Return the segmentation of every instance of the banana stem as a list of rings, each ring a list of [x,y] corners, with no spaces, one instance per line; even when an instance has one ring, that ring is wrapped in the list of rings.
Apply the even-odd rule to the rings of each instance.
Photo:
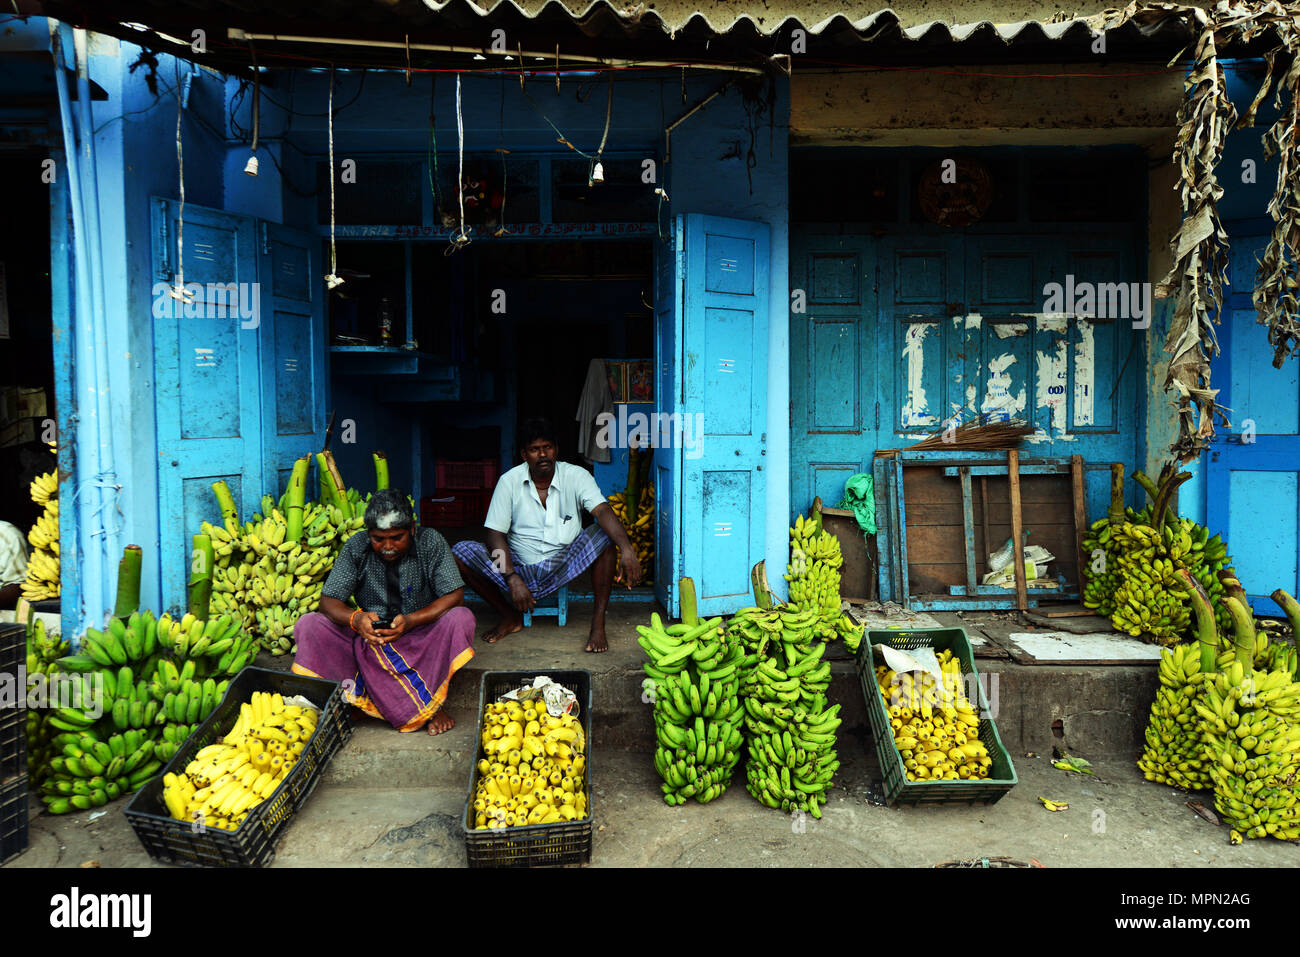
[[[315,457],[321,477],[321,484],[325,490],[324,499],[341,510],[345,519],[352,517],[350,505],[347,501],[330,468],[327,457],[328,453],[318,452]]]
[[[1300,650],[1300,602],[1280,587],[1272,593],[1271,597],[1284,611],[1292,629],[1294,644]],[[1300,681],[1300,655],[1298,655],[1298,663],[1294,677]]]
[[[681,613],[683,623],[693,628],[698,624],[697,599],[695,586],[692,577],[682,577],[679,582]]]
[[[1163,531],[1166,522],[1170,515],[1169,503],[1175,491],[1184,483],[1193,477],[1191,472],[1182,472],[1166,481],[1161,487],[1152,511],[1152,526],[1158,531]]]
[[[761,560],[752,568],[751,577],[756,606],[766,610],[771,608],[773,604],[771,590],[765,572],[765,561]]]
[[[1252,676],[1256,637],[1253,617],[1248,605],[1233,595],[1225,595],[1222,600],[1232,619],[1236,661],[1241,663],[1247,676]]]
[[[305,456],[296,460],[292,469],[288,487],[286,516],[287,520],[286,541],[297,542],[301,539],[306,492],[307,475],[310,463],[310,456]]]
[[[382,450],[377,450],[372,453],[376,476],[376,490],[384,490],[389,488],[389,472],[387,459],[385,454]]]
[[[191,573],[189,584],[187,610],[197,618],[206,621],[209,615],[212,589],[212,577],[214,562],[214,552],[210,536],[203,534],[195,534],[193,538]]]
[[[1125,519],[1124,494],[1124,479],[1125,465],[1121,462],[1111,464],[1111,491],[1108,518],[1111,525],[1117,526],[1123,523]]]
[[[325,450],[323,454],[335,488],[337,492],[338,504],[348,518],[353,517],[353,509],[347,495],[347,487],[331,451]]]
[[[240,526],[238,512],[229,488],[224,480],[220,480],[212,485],[226,530],[237,537],[240,533]]]
[[[1219,645],[1219,638],[1215,614],[1208,595],[1197,579],[1184,567],[1179,567],[1178,574],[1183,581],[1190,597],[1197,620],[1197,630],[1200,649],[1201,671],[1208,674],[1215,671]]]
[[[122,558],[120,562],[114,617],[125,620],[134,612],[138,610],[140,598],[142,559],[142,548],[137,545],[128,545],[124,549]]]

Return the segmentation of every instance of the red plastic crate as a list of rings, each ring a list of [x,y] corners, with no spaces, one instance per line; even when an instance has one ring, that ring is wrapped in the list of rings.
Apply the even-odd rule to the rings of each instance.
[[[436,487],[439,491],[446,490],[474,490],[493,489],[499,477],[499,467],[497,461],[490,459],[459,461],[442,460],[437,462],[435,468]]]
[[[486,517],[492,491],[482,489],[447,489],[445,494],[437,497],[453,496],[454,500],[450,502],[436,502],[428,497],[421,499],[420,508],[420,523],[422,527],[431,527],[436,529],[442,527],[468,527],[481,525]]]

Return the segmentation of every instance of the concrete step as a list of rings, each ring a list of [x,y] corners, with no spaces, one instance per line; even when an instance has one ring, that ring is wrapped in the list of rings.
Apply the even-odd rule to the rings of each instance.
[[[452,680],[446,711],[458,721],[454,730],[436,737],[423,733],[399,734],[378,720],[360,718],[352,742],[333,760],[326,779],[335,784],[381,780],[393,787],[423,787],[450,772],[468,776],[482,677],[487,671],[521,671],[537,674],[567,670],[586,670],[591,672],[594,704],[593,743],[597,751],[650,751],[655,745],[651,708],[642,691],[644,653],[636,642],[635,626],[648,621],[651,605],[611,604],[606,618],[610,651],[596,655],[585,652],[591,604],[571,604],[568,626],[560,629],[553,619],[536,619],[533,626],[493,644],[476,641],[474,659]],[[1023,666],[1004,659],[978,659],[977,667],[984,677],[1000,736],[1013,756],[1031,751],[1048,754],[1055,745],[1083,755],[1131,758],[1141,749],[1142,733],[1157,683],[1155,666]],[[855,666],[841,644],[828,650],[833,672],[828,698],[842,707],[842,734],[869,740],[867,711]],[[493,623],[492,613],[482,605],[474,606],[481,634]],[[272,667],[289,667],[286,658],[276,660]]]

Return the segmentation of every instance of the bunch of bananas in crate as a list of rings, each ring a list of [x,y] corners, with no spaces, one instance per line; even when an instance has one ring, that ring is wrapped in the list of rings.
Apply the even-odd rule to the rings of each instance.
[[[941,666],[942,683],[925,671],[898,673],[884,665],[876,665],[877,684],[885,704],[896,746],[902,756],[907,780],[967,780],[988,778],[993,759],[979,736],[979,714],[965,694],[961,662],[946,648],[935,654]]]
[[[608,503],[627,531],[630,540],[635,550],[643,572],[643,584],[652,584],[654,561],[655,524],[654,519],[655,508],[654,485],[650,484],[640,489],[635,520],[630,518],[626,491],[617,492],[607,497]]]
[[[27,574],[21,586],[22,597],[31,603],[56,598],[60,595],[59,524],[58,480],[57,472],[53,471],[39,476],[31,482],[30,489],[32,501],[45,507],[43,513],[28,532],[28,541],[33,549],[28,559]]]
[[[225,830],[236,830],[251,811],[271,796],[298,760],[317,725],[317,712],[312,708],[286,704],[280,693],[253,692],[250,701],[242,703],[236,724],[222,740],[200,750],[181,773],[163,776],[163,800],[170,817]]]
[[[478,777],[472,804],[476,829],[506,828],[577,820],[587,817],[588,799],[585,785],[586,741],[581,723],[570,714],[550,715],[542,699],[525,701],[503,700],[487,704],[483,716],[481,742],[483,755],[478,762]]]
[[[58,635],[47,633],[42,619],[34,618],[28,624],[26,635],[26,656],[27,690],[29,698],[39,683],[48,688],[52,677],[57,671],[57,661],[69,653],[69,644]],[[39,785],[49,773],[49,761],[57,754],[51,742],[54,733],[47,719],[49,713],[44,707],[27,708],[25,733],[29,775],[33,785]]]
[[[720,616],[699,622],[688,607],[684,612],[691,620],[666,626],[657,613],[651,614],[651,626],[637,626],[638,641],[651,660],[643,666],[647,675],[643,687],[653,704],[658,745],[653,759],[661,779],[666,804],[682,805],[689,797],[706,804],[725,793],[739,758],[743,738],[740,728],[744,713],[739,696],[742,672],[757,659],[748,659],[737,636],[723,628]]]
[[[842,611],[840,592],[841,578],[840,569],[843,564],[842,550],[838,539],[822,527],[820,510],[814,509],[812,517],[798,516],[795,526],[790,527],[791,545],[791,559],[784,577],[789,584],[790,601],[795,606],[815,609],[817,617],[814,629],[817,637],[827,641],[841,637],[850,651],[856,651],[864,632],[864,626],[854,624]]]
[[[756,659],[753,667],[747,670],[742,685],[745,727],[749,758],[746,765],[747,791],[763,805],[788,811],[807,811],[818,819],[838,766],[835,731],[841,723],[838,704],[828,708],[826,695],[830,682],[830,663],[821,660],[827,646],[817,638],[818,615],[813,609],[784,606],[775,609],[745,608],[736,613],[728,628]]]
[[[214,555],[212,611],[241,615],[245,629],[261,639],[262,647],[274,655],[289,654],[294,648],[293,625],[301,615],[316,609],[324,582],[343,543],[363,527],[363,508],[347,518],[336,504],[308,503],[304,506],[301,540],[290,540],[288,518],[268,495],[262,501],[263,512],[235,530],[205,522],[202,526],[203,533],[212,536]]]

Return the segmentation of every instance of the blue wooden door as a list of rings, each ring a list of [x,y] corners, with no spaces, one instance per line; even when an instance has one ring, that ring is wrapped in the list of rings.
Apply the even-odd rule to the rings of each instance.
[[[682,220],[678,216],[671,234],[656,246],[655,276],[656,408],[666,415],[679,416],[685,404],[682,381],[683,308],[681,255],[682,251]],[[683,572],[681,514],[681,485],[683,450],[674,444],[655,449],[653,464],[656,499],[656,534],[654,580],[655,595],[672,616],[679,614],[678,578]]]
[[[816,496],[832,507],[841,500],[846,480],[857,472],[870,471],[871,458],[877,447],[880,411],[875,316],[877,288],[876,245],[868,238],[857,234],[806,232],[795,237],[790,284],[794,306],[791,324],[791,397],[792,467],[791,506],[795,513],[806,512]]]
[[[261,379],[261,427],[265,488],[259,491],[278,497],[285,490],[294,460],[320,448],[326,423],[326,331],[323,316],[324,287],[320,265],[320,238],[275,224],[260,223],[261,238],[258,276],[261,295],[260,331]],[[364,489],[372,487],[373,479],[367,476],[345,476],[345,480]]]
[[[693,214],[681,219],[678,263],[683,279],[681,383],[681,442],[681,502],[680,524],[684,573],[695,580],[701,615],[725,614],[751,602],[751,568],[764,557],[766,514],[766,358],[770,265],[770,229],[766,224]]]
[[[219,514],[210,485],[219,479],[227,480],[242,514],[255,508],[262,483],[259,328],[253,326],[247,305],[256,291],[257,263],[253,220],[189,204],[184,211],[184,283],[197,294],[192,305],[178,302],[154,286],[154,367],[158,449],[159,557],[163,606],[172,611],[185,607],[191,536],[201,523]],[[154,284],[173,284],[177,266],[177,204],[169,200],[152,201]]]
[[[1262,253],[1268,237],[1239,232],[1230,227],[1230,284],[1218,337],[1222,353],[1212,363],[1212,384],[1219,389],[1218,404],[1230,409],[1231,429],[1221,429],[1205,459],[1207,525],[1227,541],[1238,575],[1258,614],[1279,614],[1269,595],[1279,587],[1300,595],[1300,364],[1291,359],[1275,370],[1265,328],[1258,324],[1251,299],[1257,256]]]
[[[790,287],[807,292],[807,312],[791,316],[792,504],[794,511],[806,511],[815,496],[837,503],[848,475],[869,470],[875,450],[904,447],[950,423],[1020,418],[1037,429],[1024,444],[1022,455],[1063,456],[1081,454],[1088,462],[1135,461],[1139,447],[1137,378],[1143,363],[1143,332],[1123,320],[1045,315],[1044,287],[1073,273],[1079,281],[1099,284],[1131,279],[1136,272],[1129,239],[1116,235],[1008,236],[927,232],[876,239],[865,234],[794,230]],[[1090,515],[1100,514],[1107,504],[1108,486],[1104,474],[1096,471],[1086,482]]]

